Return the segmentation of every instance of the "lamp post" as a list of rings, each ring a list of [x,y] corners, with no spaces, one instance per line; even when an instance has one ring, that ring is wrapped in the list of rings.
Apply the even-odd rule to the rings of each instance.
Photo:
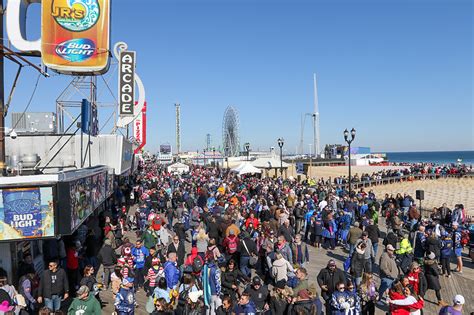
[[[229,146],[226,146],[225,149],[225,157],[227,164],[227,169],[229,169],[229,162],[228,158],[229,152]]]
[[[206,167],[206,149],[203,149],[203,158],[204,162],[203,160],[204,164],[203,167]]]
[[[282,152],[283,148],[282,150],[284,143],[284,139],[282,138],[278,138],[278,145],[280,149],[280,173],[283,178],[283,166],[282,161],[283,163],[282,156]]]
[[[244,148],[246,152],[247,157],[247,161],[249,161],[249,157],[250,143],[248,142],[244,144]]]
[[[352,188],[351,166],[351,144],[355,138],[356,134],[356,131],[353,127],[352,130],[350,132],[351,137],[349,140],[349,132],[346,128],[344,131],[344,138],[346,142],[348,145],[348,153],[349,179],[349,196],[351,196]]]
[[[216,166],[216,154],[215,156],[216,152],[216,149],[214,148],[212,149],[213,153],[213,162],[215,168]]]

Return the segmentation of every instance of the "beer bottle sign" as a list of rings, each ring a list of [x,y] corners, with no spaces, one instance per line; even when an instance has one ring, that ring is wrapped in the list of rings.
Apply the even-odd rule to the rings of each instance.
[[[110,0],[41,0],[41,40],[34,42],[27,41],[25,31],[27,5],[21,0],[9,0],[9,8],[13,7],[7,19],[7,32],[12,43],[17,49],[25,51],[40,51],[43,63],[47,67],[61,73],[86,75],[87,74],[100,74],[108,71],[109,61],[110,39]]]

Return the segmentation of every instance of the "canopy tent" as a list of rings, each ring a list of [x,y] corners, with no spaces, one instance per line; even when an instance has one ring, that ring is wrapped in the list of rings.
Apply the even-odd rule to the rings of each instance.
[[[291,165],[283,161],[281,164],[281,161],[275,157],[263,157],[257,159],[251,163],[251,164],[257,168],[266,169],[272,169],[277,168],[277,169],[281,167],[286,169]]]
[[[246,174],[250,174],[261,173],[261,170],[255,167],[250,163],[248,162],[243,162],[245,163],[241,163],[240,165],[230,171],[232,171],[237,173],[240,175]]]
[[[176,173],[183,174],[181,173],[189,172],[189,168],[190,169],[188,165],[178,162],[171,165],[169,165],[167,169],[169,173]]]

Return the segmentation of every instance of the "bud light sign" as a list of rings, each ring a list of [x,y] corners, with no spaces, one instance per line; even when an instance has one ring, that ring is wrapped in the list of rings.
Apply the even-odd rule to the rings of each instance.
[[[58,44],[55,51],[57,55],[66,60],[72,62],[82,62],[87,60],[93,56],[95,52],[96,48],[95,44],[92,40],[83,38],[84,39],[74,39],[62,42],[63,43]]]
[[[51,187],[30,187],[26,188],[5,189],[1,191],[0,208],[0,241],[7,240],[31,238],[51,237],[54,236],[54,211],[52,191]]]

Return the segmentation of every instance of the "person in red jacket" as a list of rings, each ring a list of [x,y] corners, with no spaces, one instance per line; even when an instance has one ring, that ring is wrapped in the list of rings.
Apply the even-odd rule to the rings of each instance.
[[[410,287],[403,287],[402,282],[397,282],[390,291],[389,296],[388,302],[390,306],[390,314],[395,315],[416,315],[420,314],[420,310],[424,307],[424,300],[415,293],[411,291]]]
[[[247,229],[252,222],[253,226],[253,227],[257,227],[259,225],[259,221],[256,217],[255,219],[255,214],[252,212],[250,212],[249,217],[246,219],[245,224],[245,225]]]
[[[78,283],[79,277],[79,252],[80,242],[79,244],[73,243],[67,248],[66,253],[66,265],[69,283],[70,288],[75,292],[75,288]]]

